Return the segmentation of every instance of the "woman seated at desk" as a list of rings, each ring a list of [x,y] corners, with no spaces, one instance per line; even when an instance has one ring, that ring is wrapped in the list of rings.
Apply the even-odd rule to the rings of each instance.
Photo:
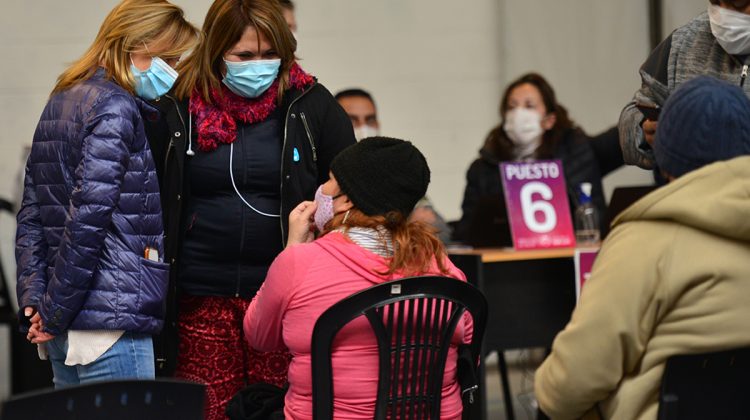
[[[504,93],[500,107],[501,121],[489,134],[480,152],[480,157],[472,163],[467,173],[467,183],[462,204],[462,217],[456,230],[455,239],[477,246],[511,245],[503,191],[498,164],[505,161],[560,159],[562,163],[572,212],[578,204],[579,185],[586,182],[592,184],[592,201],[603,216],[606,208],[601,179],[605,175],[623,164],[616,126],[594,138],[587,135],[571,121],[565,108],[556,101],[554,90],[541,75],[529,73],[512,82]],[[606,227],[604,216],[600,218],[602,232]]]
[[[289,387],[285,399],[284,416],[289,419],[312,419],[311,338],[314,325],[321,314],[333,304],[354,293],[380,283],[413,275],[445,275],[465,281],[465,276],[447,258],[442,244],[425,223],[408,221],[408,216],[416,204],[426,194],[430,172],[424,157],[410,142],[390,138],[367,138],[343,151],[332,161],[330,179],[319,188],[314,202],[303,202],[291,212],[288,246],[272,264],[266,279],[247,311],[244,322],[245,333],[251,346],[262,351],[289,349],[293,357],[289,369]],[[376,340],[366,319],[357,318],[342,329],[333,347],[334,383],[334,418],[373,419],[378,381],[378,353]],[[468,314],[463,325],[458,326],[451,342],[442,389],[441,419],[460,419],[462,411],[460,392],[456,379],[457,345],[470,342],[472,328]],[[310,227],[314,213],[314,224],[323,235],[313,242]]]

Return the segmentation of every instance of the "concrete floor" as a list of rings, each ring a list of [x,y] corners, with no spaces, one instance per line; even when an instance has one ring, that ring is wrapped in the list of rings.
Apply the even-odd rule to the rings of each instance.
[[[545,356],[544,349],[527,349],[529,350],[512,351],[506,352],[506,360],[508,364],[515,419],[520,420],[531,420],[536,419],[537,407],[533,392],[533,384],[534,371],[541,363]],[[502,397],[502,391],[496,353],[492,353],[486,360],[487,406],[488,420],[495,420],[506,419],[505,404]]]

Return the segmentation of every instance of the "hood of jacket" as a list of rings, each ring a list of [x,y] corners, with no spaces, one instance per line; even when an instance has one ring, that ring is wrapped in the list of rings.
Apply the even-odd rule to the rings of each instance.
[[[718,162],[691,172],[646,196],[624,211],[613,223],[613,227],[634,221],[657,220],[671,221],[720,236],[742,241],[750,241],[750,172],[750,155],[726,161]]]
[[[322,248],[342,264],[363,278],[371,282],[373,285],[405,277],[403,273],[397,272],[387,275],[381,274],[387,272],[389,268],[389,260],[365,249],[351,241],[345,234],[338,232],[331,232],[313,243]],[[448,262],[447,266],[450,271],[449,276],[462,279],[466,279],[461,272]],[[442,275],[439,270],[434,260],[428,272],[418,274],[421,275]]]

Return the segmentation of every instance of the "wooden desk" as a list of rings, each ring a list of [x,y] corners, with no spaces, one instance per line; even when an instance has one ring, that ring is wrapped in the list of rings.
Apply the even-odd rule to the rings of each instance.
[[[484,340],[484,354],[498,350],[502,383],[507,415],[509,419],[513,418],[512,403],[507,375],[507,367],[502,352],[506,350],[536,347],[550,348],[555,335],[563,329],[569,320],[576,302],[574,278],[575,274],[574,261],[575,249],[571,248],[546,250],[520,251],[505,249],[448,250],[452,262],[466,274],[468,281],[482,290],[489,303],[488,317]],[[486,401],[483,370],[482,368],[482,401]]]
[[[483,263],[489,263],[513,261],[524,261],[557,258],[572,258],[575,253],[575,248],[546,249],[544,250],[524,250],[518,251],[512,248],[487,248],[483,249],[452,249],[448,251],[451,256],[480,256]]]

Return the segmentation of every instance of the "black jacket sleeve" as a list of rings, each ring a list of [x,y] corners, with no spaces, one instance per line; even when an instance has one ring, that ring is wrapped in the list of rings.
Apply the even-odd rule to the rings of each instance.
[[[324,92],[326,105],[323,117],[323,127],[319,143],[318,158],[318,185],[325,183],[328,180],[330,165],[333,159],[340,151],[356,142],[352,125],[350,119],[335,99],[327,89],[323,88]]]
[[[591,138],[591,146],[598,164],[601,176],[603,177],[622,166],[624,163],[622,151],[619,138],[619,132],[617,126],[614,126],[609,129]]]

